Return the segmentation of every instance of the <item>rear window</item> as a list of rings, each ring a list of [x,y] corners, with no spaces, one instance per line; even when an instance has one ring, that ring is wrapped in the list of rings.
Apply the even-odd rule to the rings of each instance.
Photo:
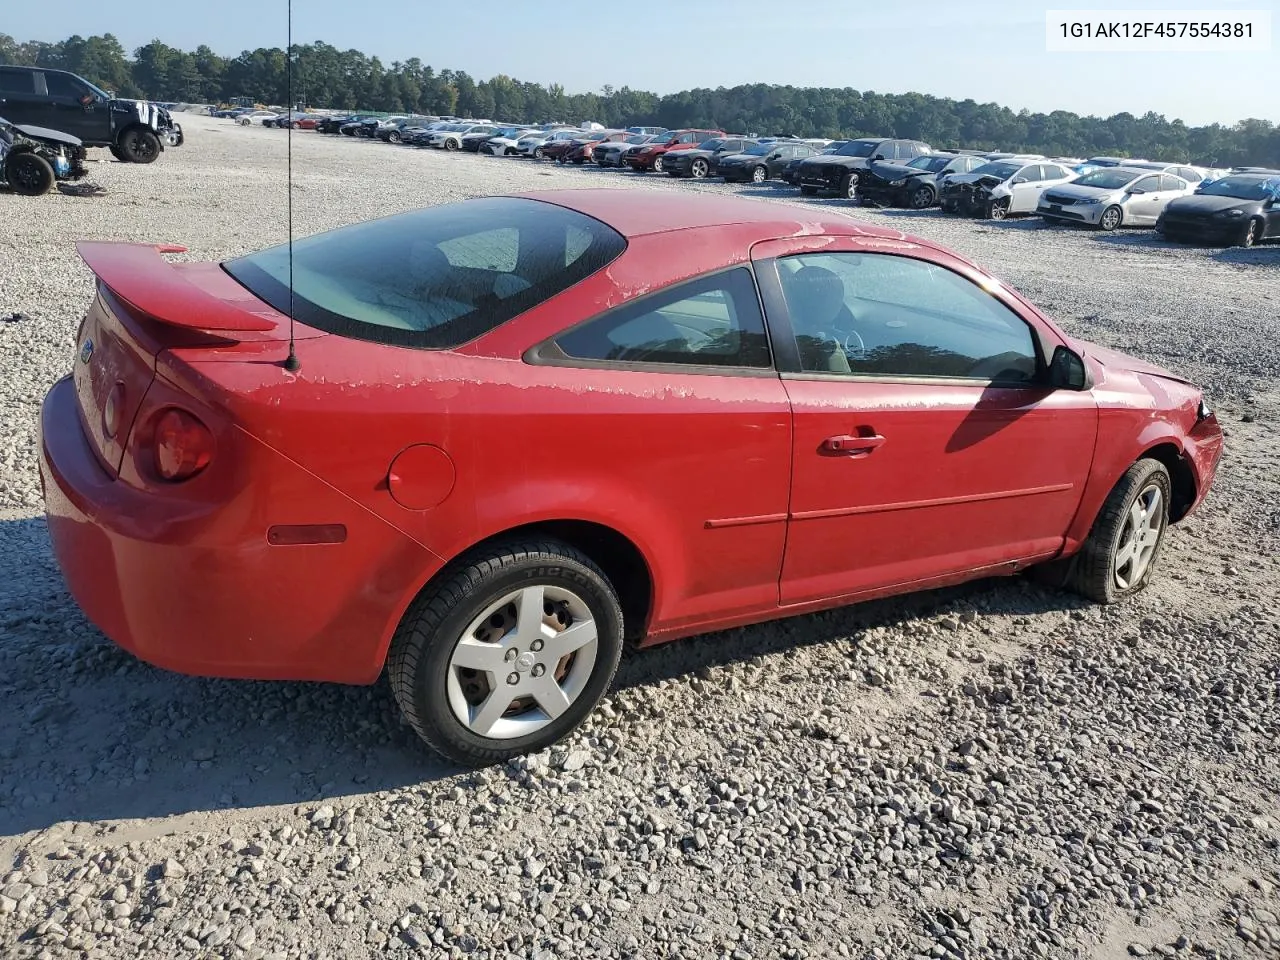
[[[341,336],[396,345],[445,350],[470,341],[558,294],[610,263],[626,248],[625,239],[606,224],[563,207],[527,198],[489,197],[433,207],[342,228],[293,242],[294,315],[302,323]],[[251,292],[281,312],[289,313],[289,252],[286,244],[223,263],[224,269]]]

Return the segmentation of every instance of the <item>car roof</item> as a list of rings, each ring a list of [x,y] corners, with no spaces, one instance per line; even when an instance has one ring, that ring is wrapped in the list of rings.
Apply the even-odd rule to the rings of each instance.
[[[829,215],[811,208],[738,196],[621,188],[578,189],[539,191],[514,194],[523,198],[548,202],[574,210],[603,222],[627,238],[692,229],[741,224],[760,224],[761,239],[805,233],[826,233],[901,239],[901,232],[882,228],[838,214]]]

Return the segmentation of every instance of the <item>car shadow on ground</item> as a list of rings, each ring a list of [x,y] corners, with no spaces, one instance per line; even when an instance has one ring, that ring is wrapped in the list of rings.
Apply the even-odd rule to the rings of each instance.
[[[46,828],[56,823],[170,817],[193,812],[294,804],[422,785],[464,772],[430,752],[403,722],[384,677],[368,688],[334,684],[214,680],[181,676],[144,664],[111,643],[85,620],[66,591],[50,552],[43,519],[0,520],[0,728],[7,732],[0,750],[0,837]],[[613,692],[632,690],[718,666],[840,640],[867,629],[972,610],[1018,615],[1073,607],[1082,601],[1046,592],[1023,581],[991,580],[697,637],[626,653]]]

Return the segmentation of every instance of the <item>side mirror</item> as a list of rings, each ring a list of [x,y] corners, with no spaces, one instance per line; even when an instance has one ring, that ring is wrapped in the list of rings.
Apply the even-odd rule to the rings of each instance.
[[[884,160],[886,156],[880,153],[876,153],[872,158],[872,160]]]
[[[1143,188],[1133,187],[1126,190],[1126,194],[1127,193],[1131,195],[1138,195],[1143,194],[1146,192]]]
[[[1088,382],[1087,370],[1082,357],[1063,345],[1058,345],[1055,349],[1049,367],[1049,385],[1055,389],[1074,390],[1078,391],[1086,389]]]
[[[95,98],[92,94],[86,93],[79,97],[78,101],[81,105],[83,107],[87,109],[95,102]]]

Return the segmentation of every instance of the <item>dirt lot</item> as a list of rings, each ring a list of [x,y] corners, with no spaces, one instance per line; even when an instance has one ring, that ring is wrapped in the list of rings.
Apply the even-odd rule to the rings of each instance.
[[[1019,580],[993,582],[709,636],[630,656],[606,705],[574,740],[546,754],[480,773],[461,773],[434,760],[402,726],[387,689],[199,680],[170,675],[132,660],[89,627],[67,595],[46,544],[33,438],[40,397],[67,370],[92,283],[71,245],[80,238],[181,242],[202,259],[237,254],[285,239],[285,133],[184,116],[189,142],[149,167],[94,163],[104,198],[0,196],[0,322],[0,349],[0,841],[0,955],[7,957],[606,957],[667,958],[1280,956],[1280,246],[1244,251],[1173,247],[1137,230],[1104,235],[1021,221],[982,223],[925,213],[861,211],[837,200],[806,200],[936,239],[980,261],[1083,336],[1163,364],[1205,383],[1228,433],[1226,459],[1205,509],[1174,531],[1153,587],[1137,601],[1105,610]],[[294,135],[295,219],[299,235],[417,206],[495,192],[582,185],[721,191],[800,201],[782,184],[744,187],[441,153],[299,132]]]

